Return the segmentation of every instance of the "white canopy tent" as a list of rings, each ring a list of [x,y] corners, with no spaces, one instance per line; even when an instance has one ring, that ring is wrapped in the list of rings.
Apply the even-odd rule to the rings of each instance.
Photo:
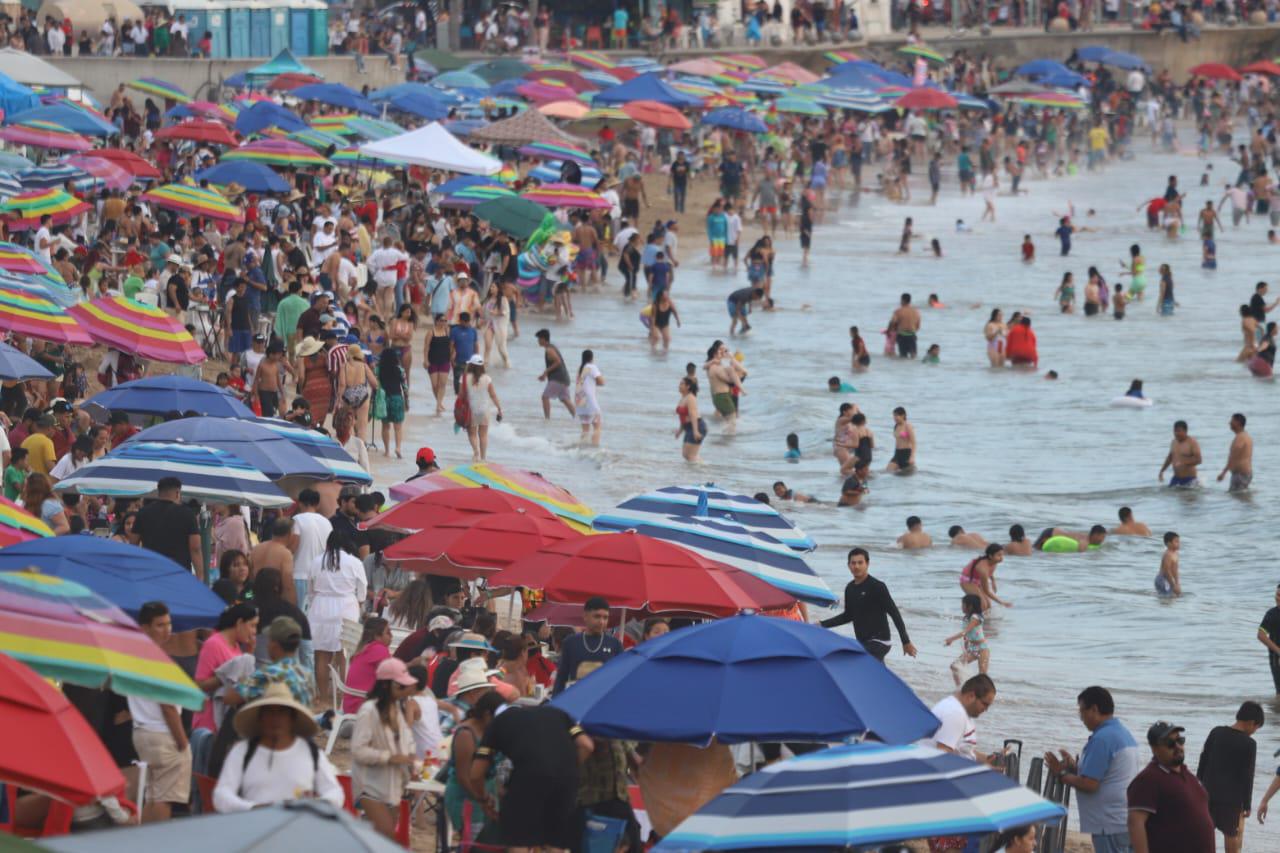
[[[465,174],[489,176],[498,173],[502,167],[501,161],[473,149],[459,140],[437,122],[400,135],[362,145],[359,150],[362,154],[383,159]]]
[[[0,49],[0,71],[18,83],[28,86],[36,85],[54,88],[82,88],[82,82],[46,61],[23,51],[10,48]]]

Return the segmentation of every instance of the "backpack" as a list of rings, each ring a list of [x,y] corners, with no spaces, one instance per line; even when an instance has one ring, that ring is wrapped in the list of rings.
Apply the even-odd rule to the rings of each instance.
[[[469,393],[467,383],[467,377],[463,375],[454,407],[454,422],[457,427],[465,429],[471,425],[471,408],[469,404]]]

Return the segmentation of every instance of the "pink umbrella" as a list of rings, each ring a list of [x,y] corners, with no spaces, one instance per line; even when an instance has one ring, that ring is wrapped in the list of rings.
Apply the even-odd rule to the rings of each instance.
[[[0,128],[0,139],[16,144],[40,148],[74,151],[85,151],[93,148],[93,142],[85,137],[53,123],[41,120],[30,120]]]
[[[715,77],[724,73],[727,67],[712,59],[702,58],[684,60],[669,66],[670,70],[681,73],[705,77]]]
[[[797,84],[805,84],[817,82],[820,78],[812,72],[792,62],[787,61],[766,69],[761,75],[790,81]]]
[[[114,190],[124,190],[133,183],[133,177],[130,172],[109,160],[87,154],[76,154],[65,158],[65,162],[81,169],[98,180],[106,188]]]
[[[563,183],[550,183],[529,190],[521,194],[521,197],[549,207],[579,209],[607,209],[611,207],[611,203],[600,195],[579,185]]]
[[[894,102],[895,106],[906,109],[930,110],[935,109],[952,109],[957,107],[958,103],[955,98],[943,91],[924,87],[909,90]]]
[[[536,103],[541,103],[575,98],[576,94],[575,90],[567,84],[556,80],[534,80],[524,82],[517,86],[516,91],[518,95]]]

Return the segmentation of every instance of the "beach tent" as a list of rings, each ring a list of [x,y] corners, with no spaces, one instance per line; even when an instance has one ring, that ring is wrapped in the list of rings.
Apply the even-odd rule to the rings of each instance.
[[[323,75],[300,62],[289,49],[285,48],[269,61],[244,72],[246,80],[250,82],[266,82],[283,73],[294,73],[307,74],[323,79]]]
[[[638,76],[623,84],[603,90],[594,96],[592,104],[613,103],[625,103],[640,100],[655,101],[666,105],[678,107],[697,107],[702,105],[701,99],[677,90],[658,73],[646,73]]]
[[[366,156],[466,174],[493,175],[502,170],[501,161],[473,149],[461,142],[436,121],[421,128],[393,137],[360,146],[360,152]]]
[[[41,102],[38,96],[25,86],[15,81],[6,75],[0,72],[0,107],[6,115],[12,115],[39,107]]]
[[[80,89],[83,85],[79,80],[46,61],[23,51],[12,48],[2,48],[0,52],[0,74],[4,74],[14,82],[27,86],[36,85],[53,88],[67,88]]]
[[[480,141],[513,145],[523,145],[535,142],[565,143],[577,146],[582,145],[583,140],[559,129],[537,110],[526,110],[515,116],[495,122],[473,132],[469,138]]]

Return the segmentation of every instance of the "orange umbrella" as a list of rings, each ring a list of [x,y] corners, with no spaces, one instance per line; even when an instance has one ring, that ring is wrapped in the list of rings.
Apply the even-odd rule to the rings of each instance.
[[[573,100],[558,100],[545,103],[537,107],[538,111],[547,117],[575,120],[580,119],[590,111],[590,107],[581,101]]]
[[[641,100],[623,104],[621,109],[636,121],[655,127],[676,130],[689,130],[692,126],[690,120],[675,108],[655,101]]]

